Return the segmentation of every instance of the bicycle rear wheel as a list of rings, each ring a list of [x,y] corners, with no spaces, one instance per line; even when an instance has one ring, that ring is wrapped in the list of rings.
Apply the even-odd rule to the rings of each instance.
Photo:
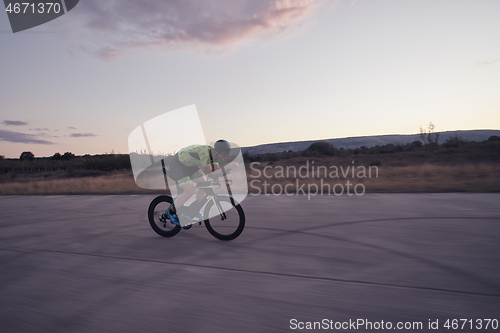
[[[214,201],[209,201],[205,209],[205,217],[207,217],[204,222],[207,229],[215,238],[222,240],[233,240],[241,234],[244,228],[245,222],[245,216],[241,205],[227,197],[221,196],[216,199],[219,203],[225,213],[225,219],[219,214],[219,210],[215,204],[214,206]],[[211,216],[214,217],[207,218]]]
[[[173,202],[173,199],[169,196],[158,196],[150,203],[148,211],[148,219],[151,226],[154,231],[158,234],[164,237],[170,237],[176,235],[181,229],[181,227],[171,222],[169,218],[162,216],[168,208],[169,209]]]

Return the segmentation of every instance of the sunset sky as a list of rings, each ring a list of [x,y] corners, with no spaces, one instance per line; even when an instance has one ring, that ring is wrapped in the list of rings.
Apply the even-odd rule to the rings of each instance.
[[[413,134],[433,121],[437,131],[479,129],[500,129],[500,0],[442,0],[438,1],[364,0],[324,1],[302,0],[203,0],[163,1],[124,0],[116,1],[82,0],[71,12],[55,20],[35,28],[12,34],[6,12],[0,13],[0,155],[15,159],[24,151],[32,151],[37,158],[70,151],[75,154],[128,153],[128,136],[134,128],[148,120],[169,111],[196,104],[207,139],[225,138],[244,147],[266,143],[387,134]]]

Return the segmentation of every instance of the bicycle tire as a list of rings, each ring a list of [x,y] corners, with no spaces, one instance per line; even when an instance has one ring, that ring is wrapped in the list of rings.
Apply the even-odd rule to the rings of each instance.
[[[169,196],[162,195],[155,198],[150,204],[148,210],[148,218],[150,225],[155,232],[159,235],[165,237],[171,237],[176,235],[182,228],[178,225],[174,224],[168,219],[162,219],[161,216],[170,206],[173,202],[173,199]]]
[[[245,224],[245,217],[244,212],[240,204],[228,197],[218,197],[218,200],[226,212],[225,213],[227,218],[223,221],[217,213],[214,217],[205,219],[204,224],[211,235],[220,240],[232,240],[238,237],[243,231]],[[213,201],[209,201],[205,208],[205,216],[210,217],[210,209],[217,209]]]

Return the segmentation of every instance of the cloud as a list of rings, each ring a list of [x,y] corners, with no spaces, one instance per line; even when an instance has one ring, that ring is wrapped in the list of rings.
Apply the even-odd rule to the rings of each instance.
[[[74,137],[91,137],[98,136],[92,133],[74,133],[69,136]]]
[[[487,66],[495,65],[496,63],[500,63],[500,58],[493,61],[489,62],[488,61],[484,62],[478,62],[477,65],[480,66],[486,65]]]
[[[49,141],[37,139],[35,135],[16,132],[4,130],[0,130],[0,141],[5,141],[9,142],[18,143],[36,144],[51,145],[55,143]]]
[[[29,130],[34,131],[50,131],[50,129],[48,128],[29,128]]]
[[[68,127],[66,128],[68,129],[76,129],[76,127],[70,126]]]
[[[28,125],[28,123],[21,121],[14,121],[10,120],[6,120],[1,123],[8,126],[21,126]]]
[[[154,1],[137,0],[117,1],[87,0],[79,3],[78,10],[73,11],[71,23],[66,27],[68,41],[74,42],[73,47],[107,61],[110,61],[136,49],[160,49],[167,52],[186,50],[197,50],[203,53],[224,52],[250,40],[266,36],[275,36],[292,31],[298,31],[297,26],[327,0],[176,0]]]
[[[40,132],[36,134],[37,136],[42,137],[49,137],[56,138],[60,136],[50,135],[46,133]]]

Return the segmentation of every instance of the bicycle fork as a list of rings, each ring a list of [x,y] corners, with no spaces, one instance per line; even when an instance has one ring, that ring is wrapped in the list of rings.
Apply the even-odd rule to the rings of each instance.
[[[214,203],[216,208],[217,208],[218,214],[221,219],[221,220],[225,220],[227,218],[225,212],[221,206],[219,201],[216,200],[214,196],[208,199],[210,200],[211,198]]]

